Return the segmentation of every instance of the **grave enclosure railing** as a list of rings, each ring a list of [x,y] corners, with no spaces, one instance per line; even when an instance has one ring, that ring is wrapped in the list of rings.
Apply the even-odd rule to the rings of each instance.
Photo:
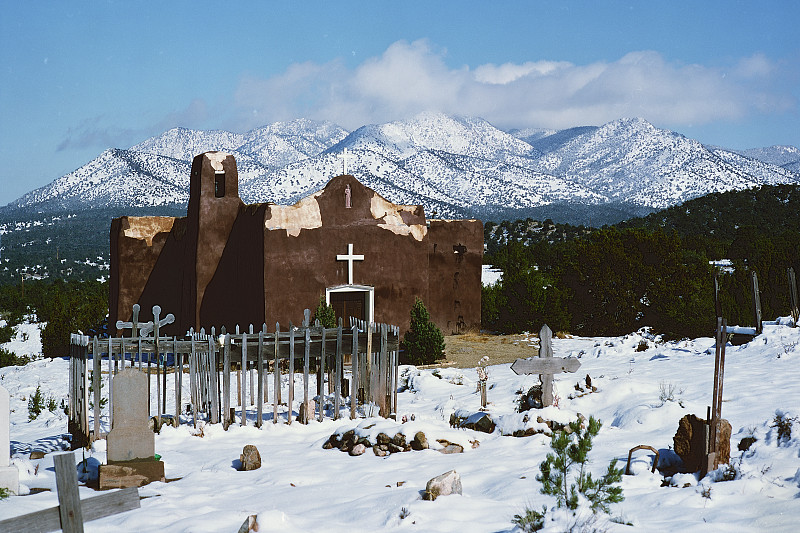
[[[272,422],[277,423],[284,415],[278,407],[286,405],[285,422],[291,425],[296,407],[301,423],[317,417],[321,422],[326,415],[337,420],[349,405],[349,418],[357,418],[360,405],[363,415],[388,417],[396,412],[398,370],[399,328],[391,325],[370,323],[352,318],[350,327],[324,328],[318,325],[309,326],[309,310],[305,311],[303,325],[299,327],[290,326],[282,331],[279,324],[269,333],[265,324],[255,333],[251,324],[247,333],[227,333],[223,327],[219,335],[212,327],[211,334],[191,332],[186,337],[167,337],[158,335],[158,314],[154,308],[156,326],[151,337],[140,333],[149,331],[146,324],[140,330],[134,320],[131,337],[89,337],[77,334],[71,336],[70,349],[68,423],[74,449],[106,436],[101,430],[102,402],[108,401],[108,427],[112,426],[113,375],[132,366],[147,373],[150,390],[156,388],[155,415],[148,390],[148,409],[159,427],[165,417],[172,423],[179,424],[181,415],[190,416],[194,424],[203,417],[210,423],[222,423],[226,429],[235,422],[235,405],[231,405],[231,374],[236,373],[238,403],[241,407],[239,424],[247,425],[248,391],[251,410],[255,410],[255,426],[262,425],[272,383]],[[174,413],[167,413],[167,380],[170,372],[174,381]],[[302,376],[302,400],[298,403],[294,397],[297,374]],[[188,376],[190,397],[184,413],[182,393]],[[282,376],[288,376],[287,398],[284,402],[282,391]],[[312,378],[316,381],[315,390],[310,391]],[[93,415],[91,428],[89,421],[90,409]]]

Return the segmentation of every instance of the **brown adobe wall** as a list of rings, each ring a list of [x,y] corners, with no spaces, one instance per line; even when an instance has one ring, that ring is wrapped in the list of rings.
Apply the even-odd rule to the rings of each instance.
[[[303,309],[308,308],[313,311],[326,288],[348,284],[348,262],[335,260],[337,255],[347,253],[349,242],[354,245],[354,253],[364,255],[364,260],[354,262],[353,284],[375,286],[375,320],[400,326],[404,331],[408,326],[410,309],[416,295],[427,299],[428,280],[426,248],[424,244],[424,214],[419,206],[401,206],[395,210],[384,210],[389,204],[351,176],[340,176],[332,179],[323,191],[294,206],[269,206],[266,214],[264,246],[266,258],[264,272],[266,316],[283,324],[291,320],[295,325],[301,322]],[[349,184],[351,192],[351,209],[344,208],[345,189]]]
[[[206,288],[200,306],[200,321],[198,325],[209,331],[212,325],[218,329],[224,325],[229,332],[235,331],[236,324],[245,329],[251,323],[257,332],[268,317],[265,313],[264,296],[264,253],[263,224],[266,204],[243,206],[238,213],[213,276]],[[274,321],[270,326],[269,332],[274,329]]]
[[[425,302],[432,319],[446,335],[463,332],[470,329],[480,329],[481,311],[481,281],[483,246],[483,223],[478,220],[430,220],[428,230],[429,272],[430,280],[429,301]]]
[[[109,288],[109,327],[113,332],[117,320],[131,321],[133,304],[141,303],[140,321],[145,322],[152,320],[152,306],[158,304],[164,309],[164,314],[171,312],[179,317],[181,300],[185,298],[178,283],[177,290],[173,290],[175,285],[170,272],[183,273],[181,264],[185,255],[183,239],[186,226],[186,218],[158,217],[124,217],[113,219],[110,231],[110,245],[111,264]],[[187,302],[190,310],[194,304]]]

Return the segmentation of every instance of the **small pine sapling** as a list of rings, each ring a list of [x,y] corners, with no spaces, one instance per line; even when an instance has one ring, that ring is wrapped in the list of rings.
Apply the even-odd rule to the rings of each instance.
[[[609,504],[623,501],[622,487],[614,485],[621,480],[622,470],[616,468],[616,459],[611,461],[606,472],[602,477],[595,479],[586,469],[588,455],[592,448],[592,440],[599,432],[601,425],[594,417],[590,417],[586,429],[581,428],[581,419],[568,424],[569,431],[565,430],[556,431],[551,438],[552,451],[540,465],[540,474],[536,479],[542,483],[541,493],[555,496],[558,507],[566,506],[570,510],[576,510],[583,499],[587,500],[594,513],[600,510],[609,513]]]
[[[410,363],[414,365],[431,364],[443,356],[445,347],[444,337],[440,329],[431,321],[430,316],[422,300],[417,297],[410,311],[410,329],[405,333],[402,343],[402,348]]]

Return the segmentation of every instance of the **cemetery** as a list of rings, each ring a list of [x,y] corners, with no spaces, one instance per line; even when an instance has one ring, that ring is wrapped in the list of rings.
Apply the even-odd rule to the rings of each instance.
[[[491,351],[470,364],[401,364],[402,334],[413,326],[386,295],[380,275],[365,285],[354,284],[354,264],[366,257],[353,251],[353,228],[366,224],[384,241],[411,244],[428,265],[398,280],[399,302],[434,294],[432,319],[454,332],[477,320],[472,301],[476,251],[457,242],[440,261],[436,232],[411,206],[389,205],[370,197],[386,210],[352,222],[348,210],[371,192],[346,175],[312,198],[320,208],[330,207],[327,228],[346,246],[347,254],[322,253],[331,270],[303,290],[336,310],[334,328],[312,319],[309,308],[293,323],[288,311],[299,303],[288,296],[274,300],[263,286],[225,285],[230,280],[268,279],[269,254],[254,274],[222,252],[229,245],[192,233],[192,254],[180,255],[186,221],[116,220],[111,234],[119,240],[112,269],[110,336],[71,334],[68,357],[0,368],[0,531],[208,530],[213,531],[405,530],[452,531],[471,523],[475,531],[559,531],[704,530],[708,522],[723,531],[735,524],[749,530],[790,527],[800,516],[791,506],[800,489],[800,390],[796,386],[800,339],[795,274],[789,269],[791,315],[767,322],[762,318],[757,275],[752,273],[753,325],[729,326],[722,314],[717,286],[715,336],[667,341],[646,328],[619,337],[581,337],[551,330],[547,324],[517,340],[523,355],[512,362],[493,362]],[[305,231],[323,229],[305,214],[268,205],[243,206],[235,195],[236,171],[232,156],[210,152],[194,159],[195,201],[220,205],[190,205],[188,220],[197,209],[229,211],[228,241],[235,252],[254,212],[275,222],[261,238],[279,250]],[[172,293],[161,306],[155,300],[187,257],[194,263],[189,302]],[[456,239],[473,224],[466,220],[445,236]],[[216,257],[217,272],[207,271],[200,256]],[[18,342],[42,342],[28,327]],[[451,303],[452,289],[472,296]],[[125,262],[131,253],[143,255],[143,264]],[[230,295],[250,291],[239,307]],[[390,316],[397,324],[375,323],[375,316]],[[293,206],[302,212],[312,199]]]
[[[306,530],[325,524],[330,531],[349,531],[354,524],[371,529],[400,530],[412,521],[431,530],[448,531],[469,520],[478,531],[512,530],[512,520],[529,506],[549,505],[553,525],[578,520],[581,515],[564,514],[536,480],[553,436],[571,426],[587,428],[591,416],[602,422],[586,464],[597,477],[613,459],[624,474],[616,484],[626,499],[610,505],[611,513],[592,514],[609,532],[681,528],[691,531],[710,521],[724,528],[734,522],[756,530],[768,521],[779,529],[798,517],[790,510],[798,490],[798,392],[795,386],[800,332],[791,316],[762,324],[762,333],[751,342],[735,346],[707,338],[667,342],[645,330],[620,337],[586,338],[549,334],[527,335],[531,359],[467,368],[397,366],[396,400],[386,418],[357,399],[355,420],[348,409],[352,389],[341,388],[340,418],[334,420],[335,386],[319,395],[316,372],[310,371],[309,401],[325,397],[325,416],[320,420],[318,410],[302,424],[297,419],[305,399],[300,359],[294,381],[280,363],[278,413],[275,418],[275,368],[263,383],[270,388],[266,398],[244,372],[241,399],[236,386],[241,351],[231,348],[230,387],[225,395],[234,411],[227,425],[221,412],[226,400],[220,395],[219,420],[211,421],[212,410],[186,409],[196,391],[186,362],[182,378],[156,370],[155,357],[150,370],[134,356],[108,358],[108,349],[86,343],[100,358],[99,403],[89,394],[85,412],[92,441],[74,451],[80,506],[86,531],[132,527],[145,532],[175,528],[236,530],[243,522],[261,529]],[[56,458],[74,445],[65,432],[70,418],[62,411],[47,411],[29,422],[24,402],[39,383],[47,395],[69,396],[69,360],[36,360],[25,366],[0,369],[0,378],[10,394],[10,467],[18,471],[20,495],[0,503],[0,521],[61,508],[62,491],[55,483]],[[702,441],[699,463],[688,468],[675,439],[684,417],[696,417]],[[701,433],[715,417],[729,421],[729,460],[715,463]],[[140,508],[120,502],[122,512],[95,518],[91,499],[118,494],[130,499],[133,490]],[[104,479],[113,485],[142,475],[131,463],[164,464],[152,478],[127,489],[94,490]],[[127,389],[146,390],[141,382],[124,383],[133,372],[150,376],[149,406],[116,397]],[[154,334],[156,321],[140,312],[135,342],[132,325],[123,331],[130,346]],[[539,408],[520,404],[531,388],[541,390]],[[249,486],[258,487],[258,500],[238,497]],[[217,332],[214,338],[224,360],[226,340]],[[202,509],[181,505],[184,499],[206,502]],[[150,424],[159,415],[180,424]],[[261,426],[257,428],[258,400],[262,399]],[[351,377],[352,365],[342,365],[343,377]],[[309,352],[318,354],[322,345],[312,341]],[[291,425],[287,400],[294,393]],[[332,333],[331,354],[336,352],[337,334]],[[96,405],[99,431],[94,434]],[[264,351],[274,357],[274,344]],[[620,518],[634,527],[609,520]]]

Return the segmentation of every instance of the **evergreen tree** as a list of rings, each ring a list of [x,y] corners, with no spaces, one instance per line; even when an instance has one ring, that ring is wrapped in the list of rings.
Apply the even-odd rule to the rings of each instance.
[[[321,296],[319,302],[312,319],[312,324],[318,319],[322,327],[327,328],[334,328],[337,326],[335,312],[333,308],[326,302],[325,298]]]
[[[594,512],[600,510],[609,513],[609,504],[621,502],[624,498],[621,487],[614,485],[621,480],[622,470],[615,467],[616,459],[611,461],[605,474],[600,479],[594,479],[586,469],[588,454],[592,448],[592,440],[599,432],[601,425],[594,417],[590,417],[586,428],[582,429],[580,419],[569,424],[569,431],[561,430],[553,434],[550,444],[552,451],[540,465],[540,474],[536,479],[542,483],[541,493],[556,496],[558,508],[564,506],[573,511],[577,509],[582,499],[586,500]]]
[[[444,337],[440,329],[430,320],[430,316],[422,300],[416,298],[410,313],[410,329],[405,333],[401,347],[405,352],[410,364],[417,365],[432,364],[439,358],[443,357],[445,346]]]

